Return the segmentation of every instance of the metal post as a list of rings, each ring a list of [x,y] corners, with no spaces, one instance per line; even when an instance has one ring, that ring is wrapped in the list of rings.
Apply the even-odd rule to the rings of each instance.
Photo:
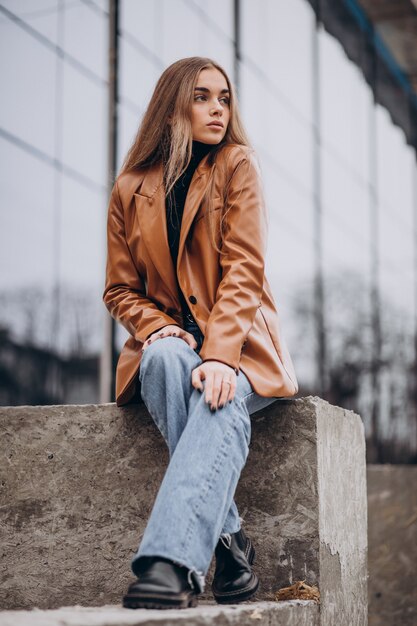
[[[314,13],[316,17],[312,40],[312,53],[311,57],[312,67],[313,142],[313,161],[314,209],[314,257],[315,263],[314,286],[314,313],[316,333],[316,349],[317,379],[316,386],[321,397],[325,398],[329,388],[326,381],[327,361],[327,354],[325,328],[324,279],[323,272],[323,239],[322,235],[323,229],[322,186],[321,127],[320,74],[319,32],[321,25],[319,2]]]
[[[410,430],[410,434],[413,438],[410,444],[410,452],[412,452],[415,456],[417,452],[417,158],[416,160],[417,145],[416,140],[414,144],[415,150],[415,155],[413,177],[413,190],[414,242],[414,355],[412,384],[413,404],[412,413],[413,419],[412,426]]]
[[[119,19],[119,0],[109,0],[109,50],[108,59],[109,77],[108,82],[109,86],[108,95],[108,159],[107,176],[108,196],[109,198],[114,182],[117,165],[118,114],[118,64],[119,58],[118,41]],[[115,393],[115,370],[117,355],[115,339],[116,331],[116,322],[110,315],[106,313],[104,323],[103,348],[101,355],[100,366],[100,403],[104,403],[114,401]]]
[[[237,96],[240,103],[240,73],[241,51],[241,40],[240,36],[241,32],[241,9],[240,0],[234,0],[234,35],[233,39],[234,51],[234,79]]]
[[[381,329],[380,306],[379,271],[380,260],[378,239],[379,227],[379,211],[377,165],[377,158],[378,154],[377,143],[376,112],[377,94],[377,58],[374,45],[371,47],[372,71],[371,87],[373,96],[369,113],[369,138],[370,148],[369,152],[370,158],[369,166],[370,170],[369,196],[370,200],[371,263],[371,281],[370,304],[371,308],[372,348],[370,373],[372,394],[371,405],[371,431],[368,452],[368,462],[373,463],[380,462],[379,455],[379,432],[381,353]]]

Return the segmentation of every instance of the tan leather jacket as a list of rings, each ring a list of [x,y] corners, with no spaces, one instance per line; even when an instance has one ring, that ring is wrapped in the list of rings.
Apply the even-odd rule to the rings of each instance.
[[[269,397],[287,397],[297,394],[298,385],[292,361],[280,329],[278,315],[272,293],[264,272],[268,220],[258,164],[247,147],[230,143],[219,151],[214,165],[207,164],[208,154],[201,160],[193,175],[186,198],[180,236],[177,271],[179,283],[193,315],[204,336],[204,341],[199,354],[202,360],[216,359],[244,372],[257,393]],[[181,307],[167,237],[165,197],[162,175],[162,164],[119,175],[113,187],[108,207],[106,279],[103,300],[112,317],[123,325],[130,334],[120,354],[116,372],[116,402],[118,406],[128,403],[137,391],[142,344],[150,334],[164,325],[171,324],[182,326]],[[215,190],[214,210],[219,216],[223,207],[222,192],[226,183],[226,174],[231,178],[226,232],[220,256],[210,244],[201,200],[210,177],[210,169],[215,167]]]

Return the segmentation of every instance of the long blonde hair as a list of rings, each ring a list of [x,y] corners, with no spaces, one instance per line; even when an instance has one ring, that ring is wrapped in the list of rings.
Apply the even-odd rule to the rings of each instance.
[[[208,165],[215,164],[217,155],[224,145],[232,143],[251,146],[242,123],[234,87],[225,71],[220,65],[210,58],[193,56],[178,60],[165,69],[158,81],[132,144],[126,155],[118,175],[162,162],[163,166],[163,176],[166,197],[170,193],[176,181],[186,169],[190,161],[192,153],[192,144],[191,109],[198,78],[201,70],[211,68],[219,70],[225,78],[230,94],[229,108],[230,118],[225,135],[221,142],[211,149],[208,158]],[[216,243],[216,236],[213,215],[213,176],[202,201],[206,209],[206,222],[211,243],[217,251],[221,252]],[[220,222],[220,241],[223,234],[224,214]],[[227,199],[227,184],[223,197],[225,203]]]

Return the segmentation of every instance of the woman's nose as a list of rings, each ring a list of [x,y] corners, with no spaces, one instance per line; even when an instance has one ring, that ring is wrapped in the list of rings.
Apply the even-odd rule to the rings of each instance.
[[[214,105],[214,106],[213,110],[216,111],[222,112],[223,111],[223,107],[221,103],[217,101]]]

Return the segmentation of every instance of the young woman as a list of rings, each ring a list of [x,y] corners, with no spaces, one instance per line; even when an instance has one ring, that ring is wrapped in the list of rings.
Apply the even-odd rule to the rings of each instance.
[[[125,607],[184,608],[197,604],[213,554],[217,560],[211,589],[218,603],[240,602],[253,596],[260,582],[251,568],[255,552],[251,540],[247,537],[233,496],[248,454],[251,434],[251,414],[279,398],[296,394],[298,385],[292,362],[281,333],[275,303],[264,271],[267,236],[267,216],[259,170],[240,118],[234,88],[223,68],[207,57],[189,57],[173,63],[161,74],[136,137],[113,187],[109,203],[107,228],[108,246],[104,300],[108,312],[131,333],[119,357],[116,373],[116,400],[118,407],[141,397],[169,447],[170,460],[139,547],[130,565],[137,577],[122,600]]]

